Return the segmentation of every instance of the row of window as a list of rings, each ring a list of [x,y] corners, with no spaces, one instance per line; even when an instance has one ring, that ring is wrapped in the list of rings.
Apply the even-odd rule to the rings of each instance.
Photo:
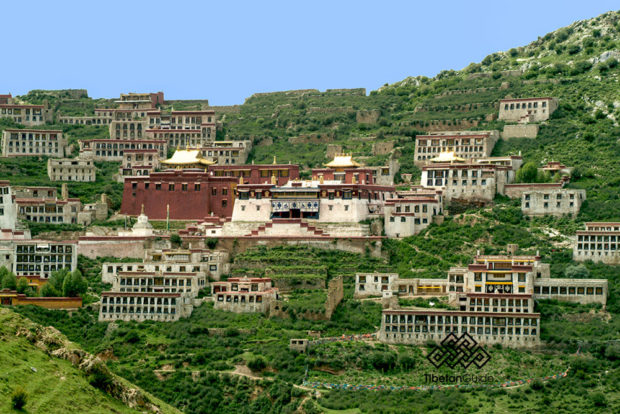
[[[531,208],[530,207],[530,202],[525,202],[524,204],[524,208],[527,209]],[[556,202],[556,207],[557,209],[561,209],[562,207],[562,203],[560,202]],[[546,209],[550,208],[549,207],[549,203],[548,202],[544,202],[543,204],[543,208]],[[574,202],[569,202],[568,208],[572,208],[574,207]]]
[[[521,103],[517,102],[518,103],[505,104],[504,106],[504,110],[525,109],[538,108],[538,102],[525,102]],[[541,105],[544,109],[547,105],[547,102],[542,100]]]
[[[405,205],[404,208],[400,206],[396,206],[396,212],[400,212],[402,211],[407,212],[405,213],[411,212],[411,206],[409,205]],[[422,212],[424,213],[428,212],[428,205],[423,203],[422,208]],[[420,205],[416,204],[413,210],[416,214],[420,212]]]
[[[246,303],[246,295],[217,295],[217,301],[220,302],[245,303]],[[263,303],[263,298],[259,295],[247,295],[247,303]]]
[[[618,237],[614,235],[610,236],[606,235],[605,236],[599,235],[579,235],[578,237],[578,241],[595,242],[610,242],[614,243],[618,241],[620,241],[620,237]]]
[[[461,327],[460,332],[463,333],[469,332],[470,334],[485,335],[526,335],[537,336],[537,328],[521,328],[515,327],[514,329],[511,327],[506,328],[474,327]],[[392,326],[385,326],[385,333],[392,332],[409,333],[413,332],[420,333],[443,333],[443,327],[439,325],[436,329],[432,326],[428,328],[425,326],[420,327],[416,325],[415,328],[408,326],[399,326],[394,325]],[[458,327],[449,327],[445,327],[445,333],[459,333]]]
[[[26,140],[30,141],[51,140],[55,140],[58,138],[58,134],[54,133],[10,133],[10,140]]]
[[[597,243],[599,244],[591,243],[578,243],[577,247],[579,251],[580,250],[605,250],[614,252],[618,249],[618,245],[615,243],[608,244],[606,243]]]
[[[438,146],[422,147],[418,148],[418,153],[424,154],[429,153],[456,152],[454,153],[458,156],[459,154],[476,153],[482,153],[485,147],[476,145],[477,146],[455,146],[457,147],[449,146]]]
[[[394,324],[431,324],[448,325],[452,324],[457,325],[466,325],[511,326],[538,326],[538,318],[508,317],[471,316],[428,315],[415,315],[407,314],[396,315],[384,314],[384,322],[387,324],[391,323]]]
[[[108,296],[102,296],[102,304],[134,304],[143,305],[176,305],[176,298],[146,297],[131,297],[124,296],[120,297]]]
[[[153,269],[157,272],[161,270],[167,272],[197,272],[201,271],[200,266],[178,265],[171,265],[153,265]],[[146,265],[146,267],[142,264],[124,264],[120,265],[107,265],[107,273],[111,274],[119,272],[129,272],[134,271],[134,265],[136,266],[135,271],[150,271]],[[213,261],[218,258],[214,256],[203,256],[203,262]],[[209,264],[209,271],[217,271],[217,264]]]
[[[18,275],[32,275],[30,274],[45,272],[44,276],[47,277],[51,272],[65,268],[70,268],[70,265],[56,264],[45,265],[41,266],[42,265],[36,265],[16,264],[15,268]]]
[[[401,223],[405,223],[408,221],[413,221],[415,225],[422,224],[428,224],[428,219],[426,218],[416,218],[403,216],[399,218]],[[390,218],[390,222],[395,222],[395,217],[391,216]]]
[[[508,299],[504,298],[500,299],[494,298],[493,299],[487,298],[470,298],[470,305],[473,306],[508,306],[514,306],[518,307],[522,306],[525,307],[529,306],[529,299]]]
[[[120,278],[120,285],[123,286],[164,286],[192,286],[192,278],[158,278],[158,281],[154,278]]]
[[[21,113],[22,108],[2,108],[1,110],[1,114],[7,114],[20,115]],[[32,109],[32,114],[35,115],[41,115],[41,109]],[[31,109],[29,108],[24,108],[25,112],[25,114],[29,115],[31,113]]]
[[[596,295],[600,296],[603,295],[603,287],[578,287],[556,286],[534,286],[534,294],[551,295]]]
[[[73,246],[69,245],[50,245],[48,251],[51,253],[71,253],[73,250]],[[33,253],[38,252],[44,249],[39,248],[35,245],[16,245],[16,253]]]
[[[10,153],[17,154],[39,154],[43,155],[48,154],[52,154],[56,155],[60,153],[61,152],[59,148],[52,149],[51,147],[48,151],[46,148],[42,147],[43,148],[35,148],[37,149],[29,148],[14,148],[16,149],[9,148],[8,152]]]
[[[90,125],[92,124],[103,125],[107,124],[111,122],[111,120],[103,118],[102,119],[94,118],[86,118],[82,119],[78,118],[62,118],[61,117],[60,122],[66,124],[71,124]]]
[[[201,191],[201,184],[197,183],[190,187],[187,183],[182,183],[180,187],[182,191],[188,191],[189,188],[193,188],[194,191]],[[211,196],[218,196],[218,187],[211,187]],[[222,196],[228,196],[228,188],[219,188],[219,190]],[[167,184],[168,191],[175,191],[175,184]],[[158,191],[162,189],[162,183],[156,183],[154,189]],[[144,189],[150,189],[150,183],[145,181],[144,185]],[[138,189],[138,183],[132,183],[132,189]]]
[[[172,315],[176,314],[176,308],[160,307],[139,307],[135,306],[135,314],[172,314]],[[108,306],[101,306],[101,313],[134,314],[134,306],[125,307],[127,306]]]
[[[60,263],[64,262],[69,263],[72,261],[72,255],[51,254],[45,255],[29,255],[17,254],[16,257],[16,262],[27,263]]]

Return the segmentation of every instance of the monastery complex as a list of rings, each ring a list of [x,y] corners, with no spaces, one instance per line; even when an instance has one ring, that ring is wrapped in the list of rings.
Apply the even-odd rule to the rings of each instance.
[[[47,282],[53,271],[77,269],[78,256],[132,258],[133,262],[103,262],[100,280],[108,285],[97,304],[99,321],[129,320],[171,322],[188,316],[204,302],[212,302],[215,309],[237,313],[254,312],[283,317],[290,287],[272,279],[249,274],[238,277],[230,274],[234,253],[254,245],[301,244],[380,256],[384,238],[408,238],[443,222],[455,209],[493,205],[498,196],[518,200],[523,216],[577,216],[588,192],[570,185],[572,168],[554,160],[540,166],[540,172],[554,178],[553,182],[520,182],[518,173],[526,161],[520,154],[493,156],[497,141],[515,136],[535,139],[539,124],[546,122],[559,105],[556,98],[505,98],[497,103],[504,130],[431,131],[415,136],[413,162],[420,170],[418,182],[408,173],[399,178],[408,186],[394,185],[400,164],[392,158],[386,165],[367,165],[358,157],[330,144],[324,164],[309,170],[297,164],[274,162],[261,164],[248,161],[253,149],[253,140],[217,140],[218,119],[213,109],[183,110],[167,109],[163,92],[122,94],[111,108],[96,108],[92,114],[81,116],[56,115],[59,124],[101,126],[107,128],[110,138],[82,139],[70,145],[63,130],[39,129],[54,116],[47,106],[17,104],[9,94],[0,105],[0,115],[25,126],[2,131],[2,157],[45,156],[49,181],[60,182],[60,196],[56,187],[27,187],[0,181],[0,264],[38,288]],[[357,273],[354,282],[354,297],[380,301],[383,307],[378,340],[394,344],[420,344],[440,342],[447,333],[467,333],[480,343],[520,347],[539,347],[541,322],[534,303],[542,299],[607,305],[608,280],[551,278],[550,266],[538,255],[516,255],[518,247],[510,244],[506,255],[486,255],[479,252],[467,267],[453,267],[441,278],[404,278],[396,273]],[[109,201],[104,193],[96,203],[83,204],[80,198],[69,197],[69,188],[82,182],[97,182],[99,162],[119,162],[117,179],[123,186],[121,206],[115,218],[129,223],[124,230],[85,230],[74,239],[46,241],[32,237],[22,222],[87,225],[109,219]],[[596,223],[576,232],[573,260],[619,264],[620,223]],[[34,299],[9,290],[0,292],[1,303],[11,305],[34,302],[44,307],[73,309],[82,305],[74,298]],[[305,284],[308,289],[327,288],[326,313],[319,318],[328,318],[344,296],[342,277]],[[399,299],[447,297],[444,307],[428,308],[400,305]],[[167,229],[174,221],[189,222],[175,235]],[[373,145],[373,150],[384,155],[394,150],[393,146]],[[308,340],[296,338],[292,346],[307,348]],[[166,230],[152,226],[151,221],[165,222]]]

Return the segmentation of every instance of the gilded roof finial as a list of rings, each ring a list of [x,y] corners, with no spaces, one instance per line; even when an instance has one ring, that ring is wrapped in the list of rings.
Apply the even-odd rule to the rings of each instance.
[[[273,158],[273,164],[274,164],[278,163],[276,161],[276,155],[274,155]]]
[[[275,173],[274,173],[271,178],[271,183],[272,185],[276,185],[277,183],[277,179]]]
[[[141,215],[144,215],[144,205],[142,202],[141,207]]]

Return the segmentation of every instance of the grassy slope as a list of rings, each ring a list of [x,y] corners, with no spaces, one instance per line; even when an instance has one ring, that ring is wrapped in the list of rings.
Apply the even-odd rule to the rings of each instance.
[[[0,411],[6,413],[11,412],[10,395],[14,387],[21,386],[29,393],[25,411],[29,413],[116,413],[138,413],[141,411],[132,409],[98,389],[90,385],[87,377],[68,361],[50,356],[22,337],[15,336],[16,329],[24,324],[23,318],[7,309],[0,309],[0,370]],[[178,412],[162,403],[163,412],[172,413]]]

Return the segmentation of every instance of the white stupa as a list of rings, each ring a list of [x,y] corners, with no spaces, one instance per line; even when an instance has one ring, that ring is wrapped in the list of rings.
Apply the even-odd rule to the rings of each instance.
[[[144,213],[144,206],[142,203],[141,214],[137,217],[137,221],[132,228],[132,235],[137,236],[149,236],[153,235],[153,226],[149,223],[148,218]]]

